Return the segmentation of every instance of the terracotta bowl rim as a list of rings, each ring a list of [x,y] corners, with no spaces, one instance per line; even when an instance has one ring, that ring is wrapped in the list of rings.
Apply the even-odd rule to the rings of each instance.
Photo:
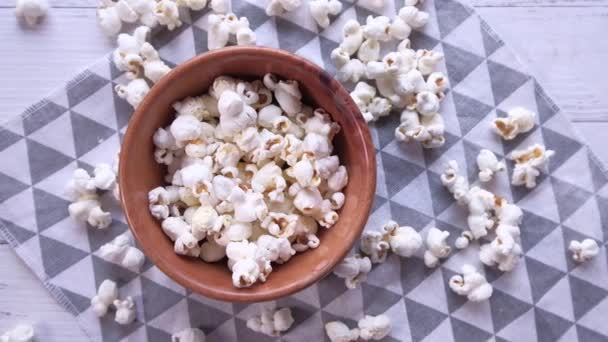
[[[370,176],[367,182],[360,180],[363,184],[360,191],[366,200],[356,210],[365,212],[363,217],[368,218],[374,198],[376,183],[376,168],[375,151],[369,130],[358,108],[351,98],[348,92],[337,80],[311,61],[287,51],[274,48],[254,46],[233,46],[202,53],[180,64],[153,86],[145,98],[131,116],[121,147],[119,166],[119,184],[127,184],[126,168],[122,166],[130,159],[128,146],[138,139],[142,139],[136,132],[140,122],[144,120],[153,99],[198,64],[202,64],[211,59],[234,56],[235,54],[262,55],[270,59],[280,59],[294,63],[300,63],[309,68],[317,70],[322,78],[332,83],[332,87],[340,98],[344,100],[349,112],[354,114],[357,130],[353,133],[360,134],[364,144],[364,148],[361,152],[362,157],[356,159],[363,161],[366,171]],[[338,251],[332,254],[323,267],[304,273],[301,278],[294,279],[289,285],[261,292],[238,293],[239,289],[235,288],[224,290],[208,286],[203,282],[191,278],[162,258],[156,247],[142,242],[147,240],[140,237],[144,230],[137,227],[134,211],[143,209],[133,203],[129,203],[121,191],[121,204],[130,230],[147,258],[165,274],[180,285],[200,294],[213,299],[231,302],[256,302],[272,300],[290,295],[304,289],[318,281],[331,272],[335,265],[341,261],[355,244],[364,228],[367,220],[359,223],[356,228],[357,232],[344,240],[342,244],[335,246]],[[289,267],[287,262],[283,267]]]

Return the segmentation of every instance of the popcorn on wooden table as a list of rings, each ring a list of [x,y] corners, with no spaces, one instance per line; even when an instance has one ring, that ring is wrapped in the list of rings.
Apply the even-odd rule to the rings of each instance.
[[[46,15],[48,11],[49,5],[47,0],[17,0],[16,4],[15,13],[18,17],[22,17],[28,25],[33,25],[37,24],[40,19]]]

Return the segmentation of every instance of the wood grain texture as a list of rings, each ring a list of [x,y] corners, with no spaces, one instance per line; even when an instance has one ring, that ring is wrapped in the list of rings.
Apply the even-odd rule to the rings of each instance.
[[[32,28],[25,25],[15,17],[13,9],[0,8],[0,36],[4,40],[0,47],[0,116],[0,121],[19,114],[23,109],[64,83],[81,70],[111,50],[114,42],[100,31],[96,24],[95,10],[89,9],[56,9],[37,26]]]
[[[61,307],[48,293],[42,284],[20,259],[14,253],[8,245],[0,245],[0,292],[0,334],[21,322],[34,325],[37,337],[36,341],[86,341],[87,337],[78,326],[75,318]]]
[[[608,162],[608,149],[602,148],[605,143],[605,133],[608,129],[608,102],[604,94],[608,88],[608,70],[604,65],[608,57],[608,0],[468,0],[521,58],[535,71],[550,94],[574,122],[575,126],[604,162]],[[113,48],[113,41],[102,34],[96,25],[95,10],[98,0],[50,0],[52,8],[40,27],[30,28],[20,25],[14,16],[14,0],[0,0],[0,35],[4,40],[0,47],[0,110],[0,121],[6,120],[20,113],[24,108],[64,83],[80,70],[95,61]],[[21,321],[35,323],[39,341],[82,341],[86,339],[73,317],[59,306],[36,278],[0,239],[0,311],[0,333]]]

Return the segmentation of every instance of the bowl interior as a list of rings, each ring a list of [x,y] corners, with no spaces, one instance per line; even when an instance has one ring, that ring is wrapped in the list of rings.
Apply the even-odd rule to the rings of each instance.
[[[120,181],[123,205],[131,230],[147,256],[167,275],[182,285],[205,296],[227,301],[264,301],[291,294],[310,285],[325,275],[342,259],[358,238],[366,222],[373,199],[376,180],[374,151],[367,126],[347,92],[333,78],[313,64],[301,58],[281,50],[253,47],[238,47],[219,50],[198,56],[178,67],[156,84],[131,119],[122,147],[120,163]],[[175,116],[170,104],[185,97],[204,94],[217,76],[226,75],[243,78],[260,78],[267,73],[273,73],[284,79],[298,80],[307,104],[325,108],[342,128],[334,141],[335,151],[347,167],[350,181],[344,191],[346,198],[338,223],[328,230],[319,228],[321,243],[318,248],[297,254],[285,265],[277,265],[267,281],[245,289],[234,288],[231,281],[231,274],[224,261],[208,265],[199,259],[180,256],[174,253],[172,242],[163,232],[158,221],[152,217],[148,210],[147,192],[155,187],[166,184],[162,181],[167,169],[154,161],[152,137],[157,128],[168,126]]]

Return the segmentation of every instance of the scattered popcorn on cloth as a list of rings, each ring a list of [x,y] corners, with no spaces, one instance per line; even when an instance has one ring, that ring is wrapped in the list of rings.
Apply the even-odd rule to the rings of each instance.
[[[159,23],[153,9],[131,7],[138,17],[133,24],[121,21],[122,32],[131,36],[137,26],[157,26],[145,39],[169,68],[207,50],[208,18],[212,13],[246,17],[259,45],[279,47],[302,55],[322,65],[332,76],[342,69],[333,63],[330,52],[341,45],[350,59],[344,73],[375,88],[376,93],[361,86],[358,99],[377,120],[370,124],[378,162],[378,179],[373,209],[365,230],[370,233],[370,267],[366,280],[351,290],[334,273],[298,294],[269,303],[269,307],[290,308],[294,321],[281,340],[324,340],[326,323],[336,338],[343,341],[360,339],[359,320],[366,316],[387,315],[392,327],[385,340],[468,340],[461,332],[473,332],[483,340],[495,337],[510,340],[520,336],[523,325],[531,340],[607,340],[606,245],[605,221],[608,175],[534,77],[530,77],[511,51],[471,9],[455,0],[342,2],[342,11],[336,15],[328,13],[329,25],[323,31],[311,13],[308,0],[295,9],[272,18],[265,15],[265,3],[233,0],[221,12],[222,1],[208,1],[198,13],[199,1],[178,2],[181,26],[170,30]],[[5,185],[0,192],[0,234],[94,341],[131,340],[171,341],[171,335],[200,339],[200,334],[180,334],[188,329],[203,330],[207,340],[254,341],[265,337],[246,327],[246,320],[262,312],[257,305],[221,303],[190,293],[167,278],[149,260],[133,271],[99,257],[100,248],[127,231],[126,221],[113,195],[116,188],[95,191],[102,210],[111,213],[111,225],[100,230],[69,217],[70,198],[63,192],[75,169],[81,168],[93,179],[96,163],[112,163],[134,107],[113,92],[114,86],[132,81],[113,63],[111,54],[14,120],[0,124],[0,182]],[[378,63],[390,52],[426,50],[444,54],[424,83],[435,95],[446,85],[439,107],[445,141],[441,147],[427,150],[415,142],[407,144],[395,139],[396,128],[424,118],[415,110],[389,109],[374,81],[367,79],[367,65],[357,65],[357,49],[367,40],[362,33],[368,15],[387,18],[399,36],[408,32],[398,13],[405,4],[428,14],[427,24],[420,28],[410,26],[409,45],[398,40],[379,41]],[[280,86],[282,103],[271,106],[255,91],[278,84],[272,79],[233,91],[244,96],[258,114],[258,123],[268,130],[284,129],[297,138],[297,126],[277,118],[277,109],[297,110],[297,95],[288,83]],[[196,234],[208,233],[225,225],[222,215],[239,209],[239,217],[256,217],[261,211],[219,200],[214,210],[184,210],[182,221],[197,226]],[[136,315],[132,322],[117,329],[116,308],[111,304],[104,318],[97,317],[91,304],[105,278],[116,282],[121,307],[128,308],[130,295]],[[532,168],[538,171],[533,188],[510,185],[516,162],[509,157],[515,151],[524,151],[537,144],[554,153],[543,168],[527,164],[524,180],[532,180]],[[219,174],[228,179],[253,176],[262,167],[242,169],[234,165],[234,148],[190,143],[180,148],[192,155],[218,154]],[[448,280],[458,274],[464,279],[463,264],[470,264],[493,289],[490,299],[476,303],[452,291]],[[452,252],[433,269],[423,264],[431,227],[450,233],[446,241]],[[215,99],[212,95],[180,101],[175,112],[216,118]],[[169,130],[155,135],[156,159],[167,165],[183,156],[173,153]],[[171,216],[173,198],[193,199],[189,194],[170,187],[156,197],[156,215]],[[491,207],[481,191],[476,198],[473,219],[479,239],[469,227],[468,191],[475,186],[503,199]],[[408,233],[384,242],[382,228],[391,220],[420,234],[421,246],[408,258],[419,240]],[[302,223],[311,231],[291,246],[296,252],[323,247],[322,238],[315,240],[314,219]],[[225,258],[225,249],[218,242],[200,244],[199,257],[210,263]],[[264,252],[280,260],[288,256],[278,238],[265,241]],[[240,150],[255,150],[252,130],[243,130],[233,143]],[[493,126],[499,117],[519,132],[510,140],[503,139]],[[290,232],[271,218],[263,226],[251,225],[251,236],[267,231]],[[295,173],[303,184],[317,182],[304,159]],[[152,87],[144,68],[144,55],[160,69],[154,54],[144,49],[138,73]],[[497,162],[506,162],[502,172],[493,159],[483,157],[481,171],[476,159],[484,149],[493,152]],[[0,335],[20,323],[34,325],[39,340],[43,322],[7,322]],[[336,165],[330,157],[314,171],[325,177]],[[234,225],[225,239],[250,233],[247,225]],[[446,164],[453,159],[457,167],[444,176],[457,198],[441,182]],[[277,199],[303,189],[287,187],[267,195]],[[421,111],[435,109],[434,97],[422,95]],[[226,129],[237,129],[250,118],[239,114]],[[289,148],[283,155],[293,165],[300,161]],[[204,186],[231,188],[225,178]],[[236,203],[256,203],[256,196],[240,196]],[[374,57],[376,44],[368,40],[365,53]],[[270,189],[266,178],[256,178],[256,187]],[[329,208],[338,207],[343,199],[329,196]],[[179,242],[180,251],[188,251],[189,241],[185,235]],[[480,261],[480,247],[488,245],[484,258],[492,267]],[[187,141],[189,123],[184,121],[180,132]],[[532,127],[529,114],[513,112],[518,107],[534,113]],[[181,221],[174,221],[167,230],[179,232]],[[121,311],[120,320],[130,321],[130,311]],[[487,182],[480,182],[480,171],[491,176]],[[302,196],[302,209],[314,196]],[[348,91],[354,91],[358,82],[348,81]],[[210,129],[205,125],[199,133],[205,139]],[[237,35],[230,34],[228,44],[236,44]],[[433,60],[420,64],[426,73]],[[364,33],[385,39],[380,31]],[[340,186],[339,173],[331,186]],[[172,17],[170,5],[163,21]],[[306,144],[321,147],[314,138]],[[186,173],[185,182],[197,182]],[[51,7],[46,20],[55,18]],[[350,255],[362,251],[358,244]],[[423,124],[438,127],[431,119]],[[238,266],[247,271],[248,262]],[[273,141],[269,133],[262,138]]]

